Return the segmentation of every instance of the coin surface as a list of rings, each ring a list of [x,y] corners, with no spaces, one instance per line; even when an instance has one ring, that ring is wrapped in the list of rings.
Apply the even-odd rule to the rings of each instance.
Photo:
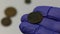
[[[28,19],[29,23],[36,24],[40,23],[42,21],[43,17],[41,13],[39,12],[33,12],[28,15]]]
[[[3,18],[1,23],[3,26],[7,26],[11,25],[11,19],[9,18]]]
[[[26,4],[30,4],[31,2],[31,0],[25,0],[25,2]]]
[[[16,15],[17,11],[14,7],[8,7],[7,9],[6,7],[5,13],[7,17],[11,17]]]

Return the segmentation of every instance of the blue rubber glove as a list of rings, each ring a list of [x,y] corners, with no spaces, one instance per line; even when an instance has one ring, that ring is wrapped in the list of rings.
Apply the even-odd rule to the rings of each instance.
[[[29,23],[27,18],[28,16],[28,14],[23,15],[21,19],[21,23],[22,22],[19,26],[20,29],[23,34],[59,34],[60,32],[60,8],[47,6],[40,6],[36,7],[33,11],[33,12],[37,12],[37,11],[41,12],[44,17],[42,21],[38,24],[33,24]]]

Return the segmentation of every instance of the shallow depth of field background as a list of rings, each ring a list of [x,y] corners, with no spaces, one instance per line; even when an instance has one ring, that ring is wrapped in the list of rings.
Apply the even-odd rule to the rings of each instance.
[[[25,5],[24,0],[0,0],[0,34],[22,34],[20,30],[19,29],[19,24],[21,23],[20,18],[21,20],[22,15],[27,14],[33,11],[34,8],[38,6],[47,6],[60,7],[60,0],[32,0],[31,4],[26,4]],[[11,18],[12,22],[11,26],[7,27],[2,26],[1,21],[2,18],[6,17],[4,13],[4,10],[8,7],[10,6],[15,7],[17,10],[17,15],[16,16]]]

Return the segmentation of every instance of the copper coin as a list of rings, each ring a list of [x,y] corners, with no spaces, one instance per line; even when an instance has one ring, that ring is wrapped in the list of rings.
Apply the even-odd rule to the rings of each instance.
[[[7,26],[11,25],[11,19],[9,18],[3,18],[1,23],[3,26]]]
[[[13,7],[8,7],[7,9],[6,7],[5,13],[7,17],[11,17],[16,15],[17,12],[15,8]]]
[[[43,17],[41,13],[39,12],[33,12],[28,15],[28,19],[29,23],[36,24],[40,23],[42,21]]]

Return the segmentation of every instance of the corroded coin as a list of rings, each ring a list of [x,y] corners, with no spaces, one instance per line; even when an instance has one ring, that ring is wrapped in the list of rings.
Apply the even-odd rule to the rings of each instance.
[[[1,23],[3,26],[7,26],[11,25],[11,19],[9,18],[3,18]]]
[[[31,2],[31,0],[25,0],[25,3],[30,4]]]
[[[11,17],[16,15],[17,12],[15,8],[13,7],[8,7],[7,9],[6,7],[5,13],[7,17]]]
[[[29,23],[37,24],[41,22],[43,18],[42,14],[39,12],[33,12],[28,15],[28,19]]]

